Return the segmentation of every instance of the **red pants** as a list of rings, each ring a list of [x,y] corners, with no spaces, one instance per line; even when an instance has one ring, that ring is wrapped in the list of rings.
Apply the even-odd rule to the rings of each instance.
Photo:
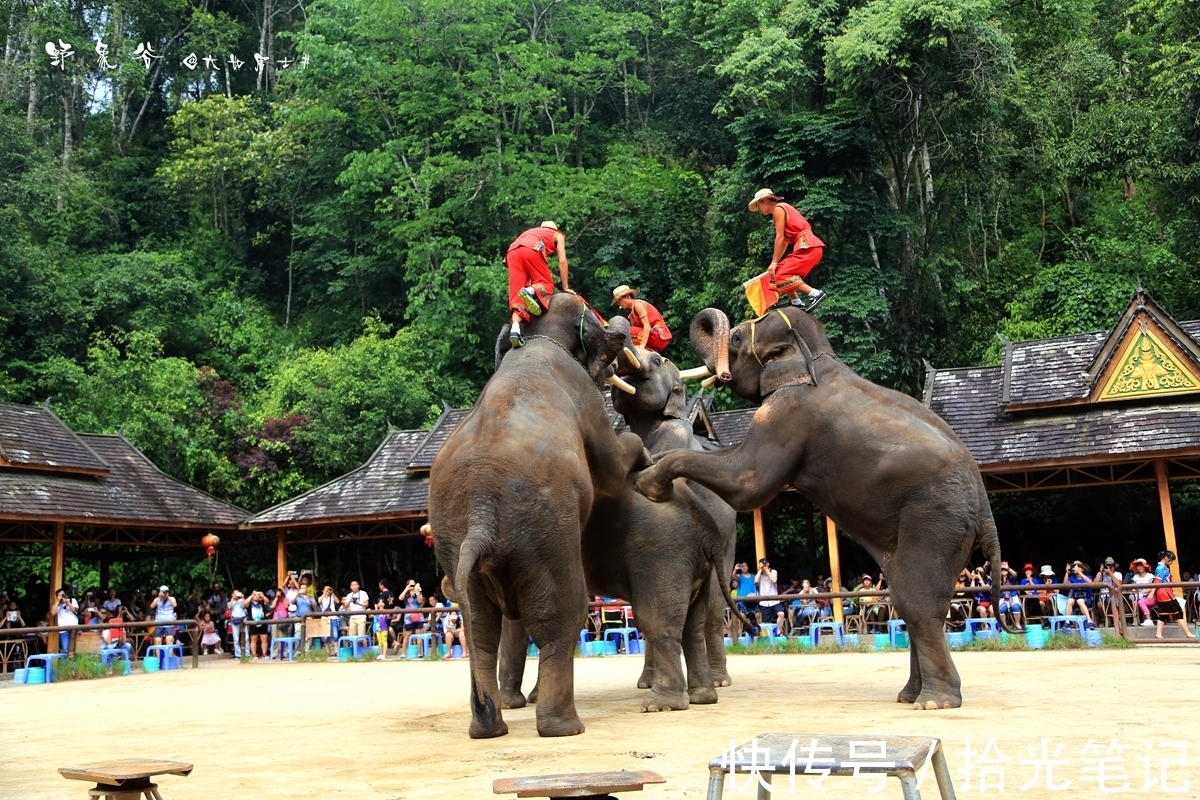
[[[508,252],[505,261],[508,272],[508,303],[510,311],[516,312],[521,320],[528,322],[530,317],[524,303],[518,299],[518,293],[522,288],[533,286],[539,303],[545,310],[554,291],[554,285],[547,261],[543,255],[531,248],[520,246]]]
[[[661,338],[658,328],[651,328],[650,334],[645,345],[646,349],[660,353],[663,352],[670,342],[670,340]],[[640,326],[630,326],[630,336],[632,340],[636,342],[644,329]]]
[[[823,247],[814,247],[801,250],[794,250],[776,265],[775,279],[770,288],[779,293],[787,293],[796,290],[815,266],[820,262],[823,256]]]

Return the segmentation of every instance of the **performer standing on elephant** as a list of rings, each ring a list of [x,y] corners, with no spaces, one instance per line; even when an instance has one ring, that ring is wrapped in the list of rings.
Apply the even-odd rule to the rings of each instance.
[[[525,342],[519,326],[522,321],[529,322],[532,316],[538,316],[548,307],[550,298],[554,291],[553,278],[549,269],[548,258],[549,253],[557,253],[560,279],[563,291],[568,291],[568,264],[565,248],[565,238],[554,221],[543,221],[539,226],[525,231],[509,246],[505,259],[508,275],[508,303],[511,313],[510,343],[514,347],[522,347]]]
[[[775,230],[772,260],[767,271],[769,288],[790,298],[792,305],[811,312],[827,297],[826,292],[808,285],[804,280],[822,259],[824,244],[813,232],[809,223],[799,211],[769,189],[759,189],[748,205],[749,210],[772,218]],[[799,295],[802,291],[811,301],[806,305]]]
[[[639,347],[662,353],[668,345],[673,337],[660,312],[653,306],[644,300],[634,299],[638,292],[627,285],[619,285],[613,292],[613,305],[617,305],[629,312],[630,328],[630,336],[634,344]]]

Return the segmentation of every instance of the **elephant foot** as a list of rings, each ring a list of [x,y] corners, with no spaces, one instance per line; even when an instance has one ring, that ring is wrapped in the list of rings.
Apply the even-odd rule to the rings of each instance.
[[[962,702],[960,696],[947,694],[941,695],[937,695],[924,692],[913,701],[912,706],[914,710],[937,710],[955,708],[961,707]]]
[[[642,702],[642,711],[647,712],[653,712],[677,710],[687,710],[690,701],[687,692],[670,692],[653,689]]]
[[[519,691],[501,690],[502,709],[519,709],[527,706],[527,700],[524,694]]]
[[[528,695],[527,702],[530,704],[536,704],[538,701],[539,687],[535,683],[535,686]]]
[[[714,704],[718,702],[718,695],[714,687],[693,687],[688,689],[688,697],[691,704]]]
[[[582,734],[585,728],[582,722],[573,711],[570,717],[554,719],[550,718],[544,719],[539,717],[537,721],[537,729],[540,736],[547,737],[557,737],[572,736]]]
[[[648,689],[652,688],[654,675],[653,670],[645,670],[638,679],[637,688],[642,689]]]
[[[719,670],[711,670],[713,679],[714,686],[719,687],[726,687],[732,685],[732,680],[728,672],[723,669]]]
[[[919,694],[919,689],[913,689],[906,686],[897,696],[896,702],[903,704],[910,704],[915,703]]]
[[[479,739],[494,738],[508,734],[508,725],[502,720],[498,720],[490,726],[486,726],[478,720],[473,720],[469,728],[469,736],[473,739]]]

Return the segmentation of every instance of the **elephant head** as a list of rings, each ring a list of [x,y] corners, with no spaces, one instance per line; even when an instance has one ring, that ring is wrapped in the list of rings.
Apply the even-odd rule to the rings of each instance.
[[[614,409],[629,421],[635,418],[666,418],[682,419],[686,418],[686,388],[676,366],[658,353],[640,348],[626,347],[617,357],[614,363],[616,375],[636,390],[634,394],[623,391],[613,391],[612,398]]]
[[[690,329],[693,349],[709,371],[741,398],[757,403],[777,389],[787,386],[814,383],[812,360],[819,354],[832,355],[832,349],[822,325],[810,315],[798,309],[788,307],[774,309],[762,317],[740,323],[731,330],[724,312],[714,308],[704,309],[694,320]]]
[[[616,317],[607,323],[577,295],[570,293],[555,293],[547,310],[522,327],[526,337],[542,336],[553,340],[576,359],[600,387],[613,375],[612,363],[628,341],[628,324],[624,317]],[[504,326],[496,343],[496,365],[498,369],[505,355],[511,348],[508,341],[508,326]]]

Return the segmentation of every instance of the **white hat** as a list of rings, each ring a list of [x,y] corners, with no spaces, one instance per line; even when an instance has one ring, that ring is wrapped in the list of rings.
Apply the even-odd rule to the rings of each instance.
[[[772,199],[776,201],[783,201],[783,197],[774,193],[768,188],[764,188],[757,191],[748,205],[748,209],[753,212],[758,210],[758,207],[762,200],[767,199]]]
[[[625,284],[623,284],[613,289],[613,298],[612,305],[616,305],[620,299],[627,295],[637,295],[638,291]]]
[[[162,585],[158,588],[160,592],[169,592],[169,587],[166,585]]]
[[[539,227],[548,228],[557,231],[559,230],[555,222],[551,220],[547,220],[540,223]]]
[[[1050,565],[1043,565],[1039,574],[1042,576],[1049,576],[1053,577],[1055,575],[1054,571]]]

